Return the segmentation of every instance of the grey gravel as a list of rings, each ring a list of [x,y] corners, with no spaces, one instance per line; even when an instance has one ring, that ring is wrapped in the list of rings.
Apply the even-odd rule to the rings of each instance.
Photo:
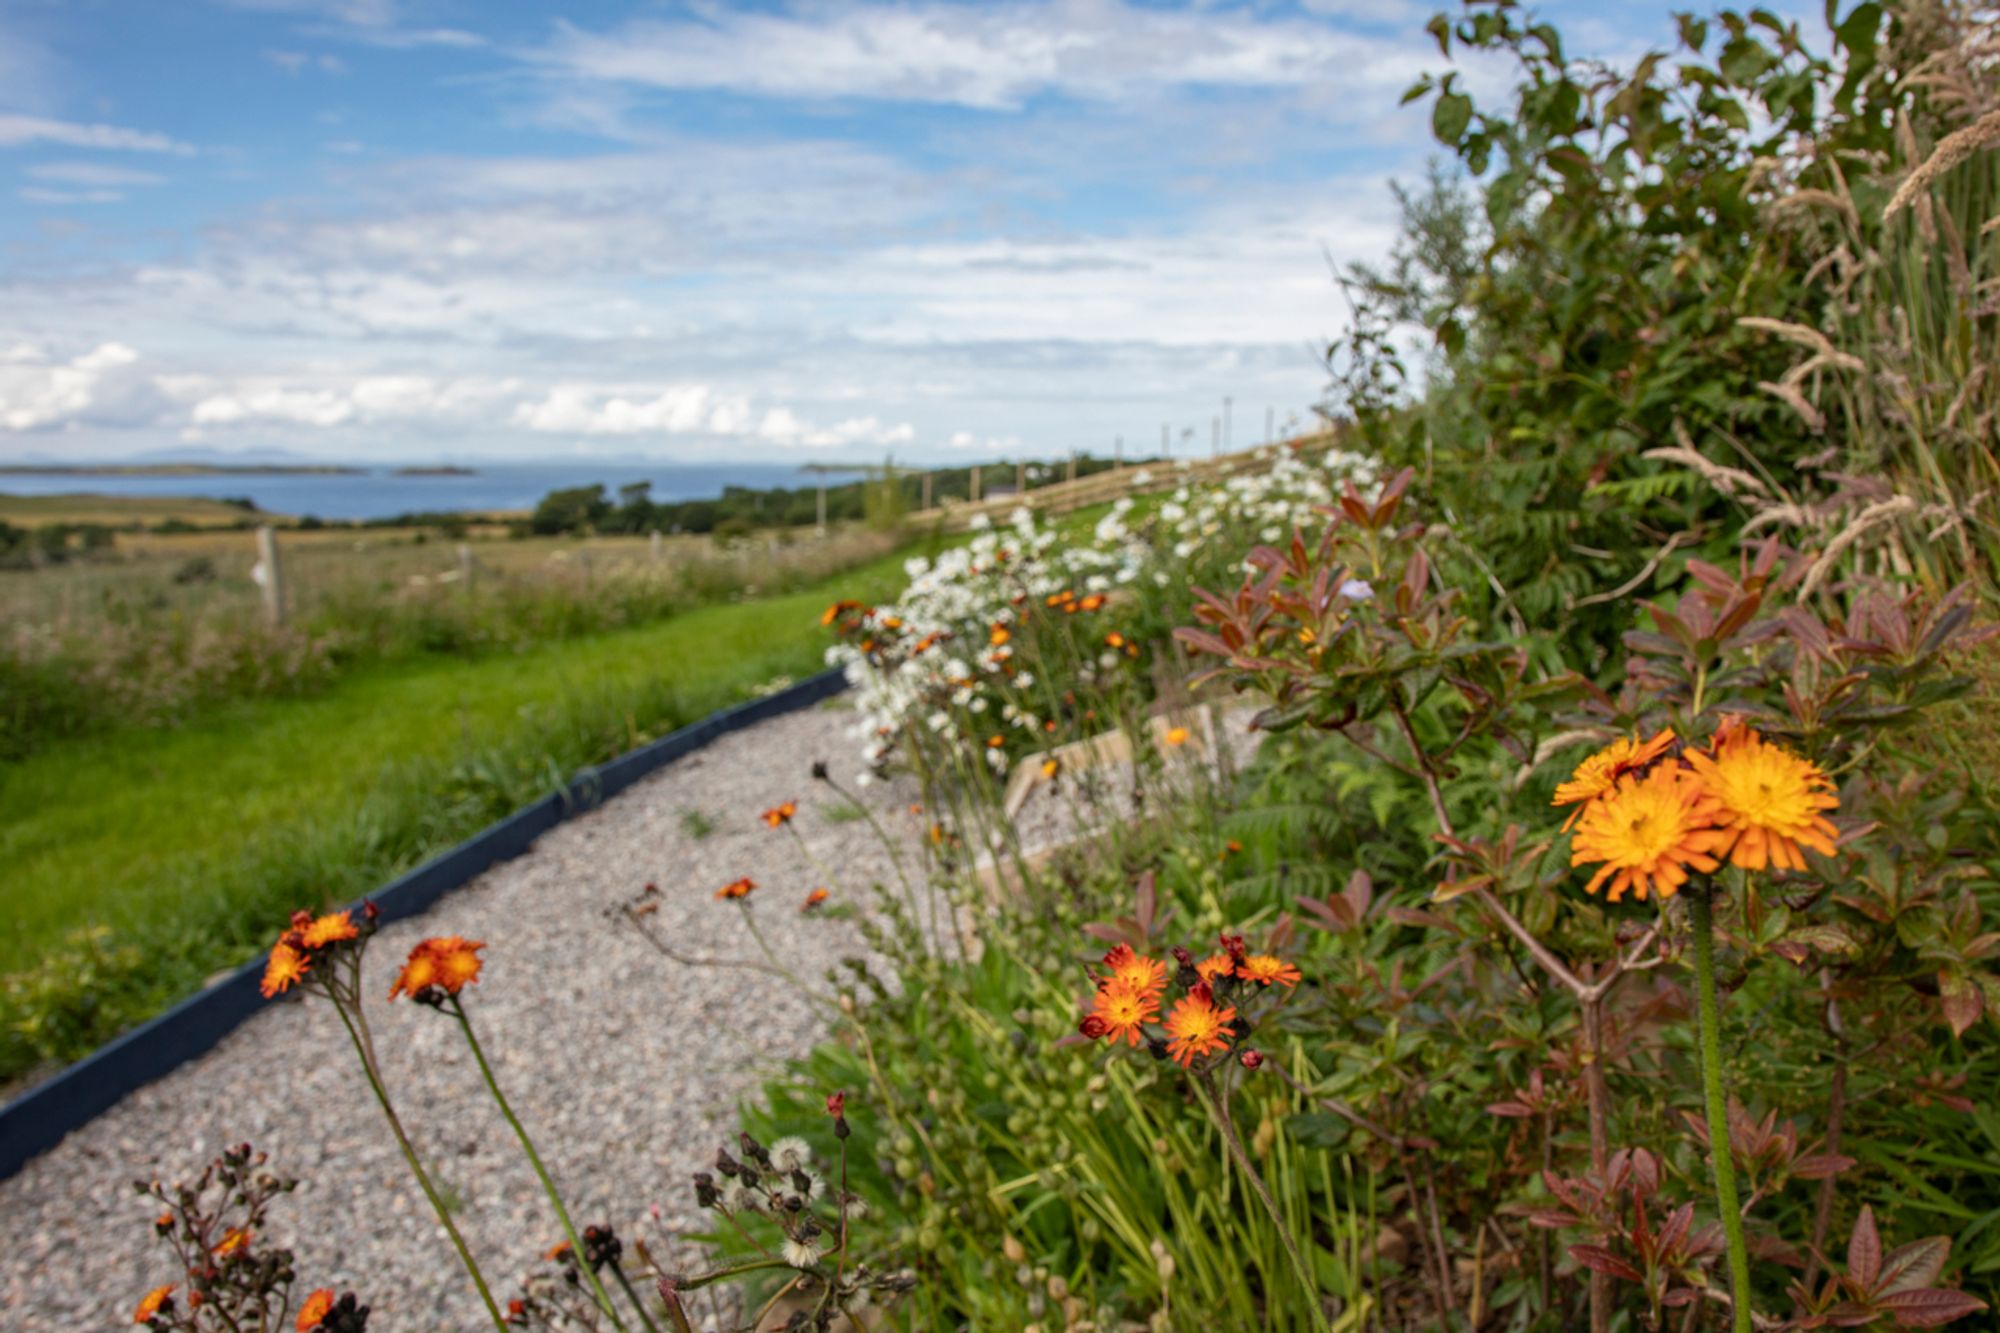
[[[863,950],[852,924],[798,910],[819,877],[790,836],[763,827],[757,812],[790,797],[801,804],[796,826],[816,855],[842,876],[835,900],[859,898],[868,880],[889,878],[887,858],[865,820],[825,818],[832,796],[807,773],[813,759],[829,759],[838,777],[856,769],[851,711],[832,706],[788,715],[722,739],[542,838],[527,854],[487,872],[419,918],[386,927],[369,947],[369,1004],[387,1080],[420,1150],[462,1205],[457,1220],[502,1301],[561,1232],[449,1019],[426,1009],[381,1001],[406,950],[424,936],[454,933],[486,941],[484,973],[468,1002],[498,1075],[553,1171],[579,1225],[607,1221],[659,1251],[664,1236],[700,1228],[688,1179],[735,1129],[737,1106],[787,1059],[803,1055],[826,1031],[825,1013],[789,987],[757,972],[674,965],[606,912],[656,880],[664,894],[654,922],[684,950],[746,959],[758,956],[733,904],[715,902],[714,889],[743,874],[759,883],[750,903],[769,942],[806,979]],[[130,1181],[188,1179],[227,1144],[249,1140],[305,1184],[275,1207],[271,1240],[296,1250],[301,1287],[353,1289],[371,1304],[383,1332],[485,1328],[479,1303],[387,1132],[331,1007],[319,1000],[274,1003],[207,1055],[129,1097],[0,1185],[0,1327],[10,1331],[124,1328],[141,1293],[178,1275]],[[911,785],[877,782],[858,792],[898,836],[915,837]],[[686,831],[690,809],[715,821],[705,838]]]

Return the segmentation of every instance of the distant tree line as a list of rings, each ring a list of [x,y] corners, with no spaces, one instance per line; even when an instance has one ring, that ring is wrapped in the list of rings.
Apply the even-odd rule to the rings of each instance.
[[[818,486],[768,489],[728,486],[719,497],[678,501],[654,501],[649,481],[620,486],[615,498],[603,484],[558,489],[543,497],[524,526],[531,534],[641,534],[649,532],[737,535],[760,529],[811,526],[818,521]],[[826,486],[826,518],[829,523],[865,521],[879,523],[919,508],[924,496],[924,471],[929,471],[931,503],[971,497],[971,467],[919,470],[879,469],[871,476]],[[1036,463],[1001,463],[982,466],[981,491],[987,495],[1047,484],[1067,476],[1067,461]],[[1116,467],[1114,460],[1084,455],[1076,463],[1079,478]]]

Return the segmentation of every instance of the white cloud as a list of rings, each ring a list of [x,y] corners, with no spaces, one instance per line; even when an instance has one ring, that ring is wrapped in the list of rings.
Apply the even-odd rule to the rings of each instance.
[[[58,190],[41,187],[25,187],[17,190],[17,196],[25,202],[49,206],[63,206],[85,204],[107,204],[121,202],[126,198],[123,193],[111,190]]]
[[[180,155],[193,155],[195,148],[164,135],[103,124],[89,124],[16,114],[0,114],[0,148],[44,142],[79,148],[166,153]]]
[[[35,179],[73,185],[105,188],[163,184],[167,178],[156,173],[93,162],[53,162],[30,165],[24,173]]]
[[[550,389],[542,399],[518,404],[511,423],[533,432],[593,436],[697,435],[711,437],[742,437],[787,447],[836,447],[846,445],[891,445],[915,439],[915,428],[906,422],[890,427],[874,416],[851,418],[826,427],[815,426],[787,406],[773,406],[757,416],[745,397],[718,392],[704,384],[671,385],[651,391],[614,390],[583,384],[563,384]]]
[[[1255,89],[1298,88],[1331,80],[1352,92],[1402,87],[1423,67],[1422,47],[1346,31],[1322,22],[1212,9],[1170,12],[1111,0],[1018,0],[989,5],[868,5],[775,13],[720,8],[686,20],[636,20],[598,33],[562,22],[554,38],[529,58],[573,78],[669,89],[713,89],[780,97],[853,97],[947,103],[990,109],[1013,108],[1040,94],[1059,93],[1096,101],[1122,101],[1185,86]]]
[[[153,417],[159,406],[158,394],[146,377],[135,369],[140,357],[131,347],[115,342],[106,342],[66,360],[55,360],[38,347],[25,343],[14,345],[0,362],[0,429],[12,432],[38,431],[88,421],[113,425],[138,424]]]
[[[347,66],[339,57],[331,54],[314,55],[297,51],[269,49],[262,52],[263,58],[284,72],[295,77],[308,68],[316,68],[323,72],[335,74],[347,73]]]

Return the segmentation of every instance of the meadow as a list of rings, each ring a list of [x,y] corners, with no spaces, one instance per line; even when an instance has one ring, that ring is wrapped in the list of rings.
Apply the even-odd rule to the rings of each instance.
[[[306,695],[360,668],[433,656],[475,657],[642,624],[712,603],[794,591],[887,551],[897,539],[879,530],[849,526],[820,539],[783,532],[727,539],[703,536],[639,537],[506,539],[475,525],[457,541],[440,540],[431,528],[287,529],[279,535],[287,614],[282,625],[266,620],[254,578],[255,536],[249,531],[116,532],[105,549],[72,551],[61,563],[0,571],[0,757],[28,755],[47,745],[114,726],[171,725],[238,699]]]
[[[180,694],[126,722],[105,717],[0,766],[0,867],[9,929],[0,945],[0,1077],[79,1056],[247,955],[270,906],[300,896],[355,897],[544,792],[572,772],[744,698],[760,685],[817,671],[827,639],[811,614],[829,597],[882,595],[900,574],[891,539],[870,532],[781,547],[760,541],[727,553],[691,539],[660,567],[644,541],[493,542],[478,549],[487,582],[469,593],[435,577],[459,570],[452,549],[381,539],[371,546],[304,533],[286,548],[311,632],[369,644],[312,676],[278,674],[248,577],[247,533],[141,538],[119,560],[9,575],[15,607],[71,626],[62,642],[118,645],[85,669],[115,669],[151,690],[166,676],[152,628],[133,629],[104,608],[150,594],[173,599],[164,616],[235,640],[255,674],[247,688]],[[167,591],[177,560],[214,562],[216,581]]]

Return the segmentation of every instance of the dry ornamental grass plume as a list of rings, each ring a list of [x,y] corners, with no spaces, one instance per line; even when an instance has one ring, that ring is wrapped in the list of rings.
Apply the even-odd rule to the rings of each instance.
[[[1980,149],[2000,142],[2000,109],[1987,113],[1974,123],[1954,132],[1941,141],[1926,160],[1906,178],[1884,210],[1884,221],[1891,219],[1940,178],[1969,159]]]

